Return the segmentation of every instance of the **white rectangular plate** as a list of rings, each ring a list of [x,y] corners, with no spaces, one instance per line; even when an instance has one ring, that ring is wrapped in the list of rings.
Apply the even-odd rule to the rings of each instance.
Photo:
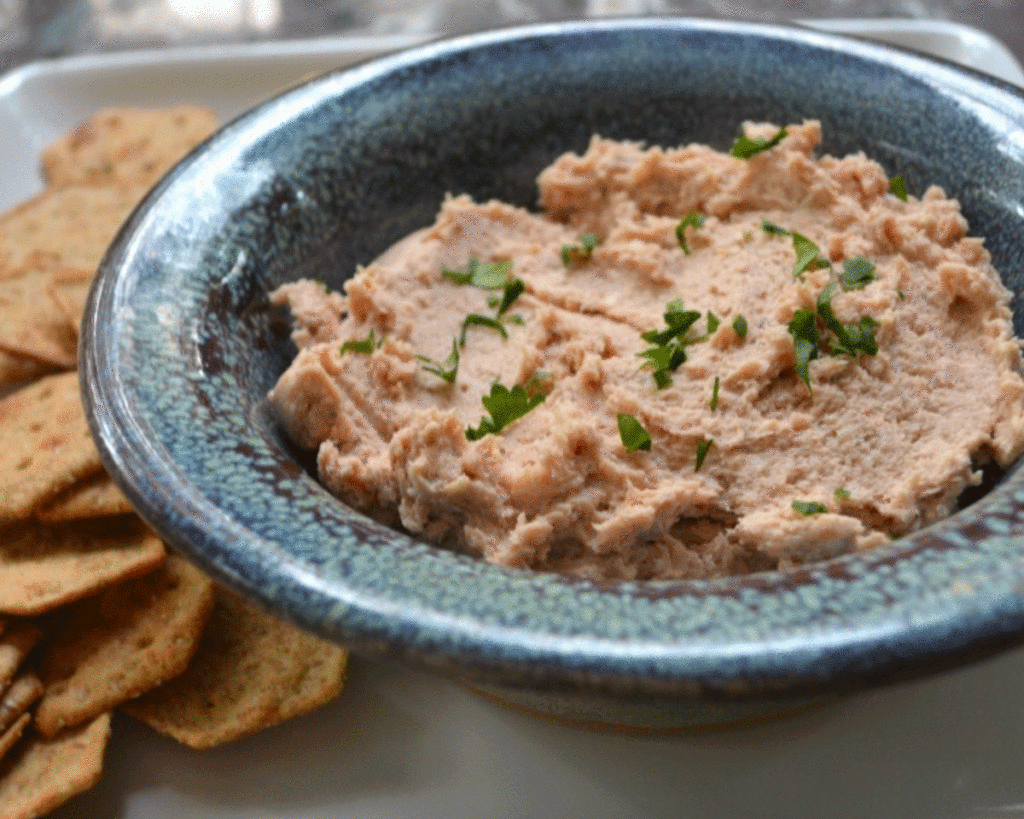
[[[587,731],[521,715],[440,680],[373,661],[354,660],[344,694],[328,707],[224,748],[202,752],[187,750],[125,718],[117,718],[102,783],[53,814],[60,819],[453,819],[697,817],[843,817],[908,818],[1024,816],[1024,709],[1020,706],[1024,653],[1018,650],[986,664],[925,681],[851,697],[774,723],[710,731],[646,736]],[[29,65],[0,80],[0,206],[9,207],[41,187],[36,163],[40,148],[99,107],[110,105],[158,105],[187,102],[213,106],[226,118],[306,76],[415,42],[411,38],[380,41],[342,39],[94,56]],[[830,21],[813,25],[908,45],[1024,83],[1020,67],[1001,44],[980,32],[959,26],[906,21]]]

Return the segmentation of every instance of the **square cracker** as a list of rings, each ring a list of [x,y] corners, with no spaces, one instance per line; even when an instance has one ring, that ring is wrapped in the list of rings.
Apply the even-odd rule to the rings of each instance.
[[[33,522],[22,522],[0,529],[0,611],[16,615],[36,615],[85,597],[111,584],[141,575],[162,565],[167,556],[162,541],[133,516],[50,526]]]
[[[200,648],[185,672],[168,683],[121,706],[121,710],[182,743],[195,748],[206,748],[235,740],[326,703],[339,693],[344,680],[347,656],[346,650],[302,631],[249,604],[234,592],[218,587],[216,606],[202,638]]]
[[[35,509],[35,519],[45,522],[54,523],[130,514],[134,511],[130,503],[106,472],[102,472],[84,478]]]
[[[199,645],[204,626],[216,600],[214,582],[182,558],[170,554],[164,567],[141,577],[117,585],[54,615],[53,630],[57,637],[43,649],[37,670],[45,686],[45,695],[35,711],[35,727],[47,737],[92,718],[163,683],[183,672]]]
[[[179,106],[165,109],[121,108],[102,109],[70,132],[61,137],[44,150],[41,159],[44,175],[50,184],[99,183],[121,180],[133,180],[155,183],[174,163],[216,130],[217,120],[214,110],[193,106]]]
[[[98,185],[79,184],[47,189],[0,216],[0,279],[21,276],[27,269],[45,270],[62,267],[95,271],[108,246],[127,217],[149,189],[146,183],[125,183]]]
[[[52,738],[29,736],[0,763],[0,819],[35,819],[53,810],[74,796],[90,788],[97,783],[101,775],[104,752],[110,735],[111,714],[105,714],[87,724]]]
[[[99,472],[102,465],[85,418],[80,398],[77,372],[72,371],[43,378],[0,400],[0,438],[4,443],[0,456],[0,523],[27,518],[36,507],[85,476]]]
[[[23,275],[0,280],[0,313],[4,318],[0,328],[0,349],[12,354],[31,357],[57,368],[75,368],[77,355],[77,329],[69,319],[66,311],[54,292],[54,271],[31,271]],[[79,272],[79,278],[87,283],[91,276],[87,271]]]
[[[35,379],[56,369],[30,356],[12,353],[0,350],[0,396],[4,395],[6,388],[25,383]]]

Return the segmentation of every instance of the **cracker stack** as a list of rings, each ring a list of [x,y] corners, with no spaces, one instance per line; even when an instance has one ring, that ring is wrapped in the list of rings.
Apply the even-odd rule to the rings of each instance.
[[[346,652],[279,621],[218,585],[173,553],[133,513],[130,505],[104,471],[84,418],[75,369],[79,325],[85,297],[105,248],[135,204],[171,165],[215,128],[214,115],[205,109],[183,107],[166,110],[106,109],[48,147],[41,158],[47,189],[0,217],[0,594],[0,819],[39,817],[98,782],[115,707],[186,745],[200,749],[230,741],[321,705],[339,694],[345,674]]]

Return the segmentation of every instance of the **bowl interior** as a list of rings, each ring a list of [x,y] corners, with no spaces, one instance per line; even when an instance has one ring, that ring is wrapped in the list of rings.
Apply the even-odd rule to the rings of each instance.
[[[800,30],[679,20],[552,25],[490,33],[425,47],[315,80],[258,108],[229,125],[167,177],[132,218],[108,254],[87,310],[83,369],[88,407],[105,462],[146,519],[171,543],[276,611],[332,638],[488,679],[603,684],[667,693],[699,691],[734,696],[859,685],[951,664],[1017,640],[1024,627],[1021,489],[1015,473],[979,503],[931,529],[867,555],[848,557],[799,571],[707,582],[598,584],[489,566],[406,538],[345,508],[318,486],[267,414],[264,397],[294,354],[286,315],[269,307],[267,294],[281,283],[307,275],[335,287],[398,238],[431,222],[447,191],[534,206],[536,173],[561,152],[583,150],[592,134],[670,146],[695,141],[728,148],[745,119],[785,123],[819,118],[830,154],[864,151],[919,194],[932,182],[960,200],[974,234],[982,234],[1006,283],[1016,291],[1024,279],[1024,99],[1019,91],[939,63],[889,49]],[[1024,312],[1017,306],[1014,326],[1024,333]]]

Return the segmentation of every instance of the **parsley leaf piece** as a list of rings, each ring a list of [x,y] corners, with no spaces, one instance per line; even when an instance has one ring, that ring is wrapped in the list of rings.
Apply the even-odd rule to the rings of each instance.
[[[525,283],[520,279],[516,278],[508,282],[504,287],[504,292],[497,311],[497,316],[502,316],[525,290]]]
[[[813,390],[810,383],[808,366],[809,361],[817,357],[820,344],[820,335],[817,327],[815,311],[802,309],[796,311],[786,327],[793,339],[796,362],[795,371],[813,395]]]
[[[857,324],[844,325],[836,318],[831,306],[831,299],[839,287],[836,282],[832,282],[819,296],[816,305],[816,309],[825,326],[836,337],[829,345],[833,354],[840,354],[855,357],[860,351],[870,355],[877,355],[878,347],[874,333],[879,324],[872,316],[863,316]]]
[[[578,244],[569,244],[563,245],[561,252],[561,258],[564,266],[568,267],[576,263],[582,264],[590,259],[596,246],[600,240],[596,233],[590,232],[578,235]]]
[[[710,311],[707,311],[707,335],[710,336],[717,330],[720,325],[721,321],[719,317]]]
[[[748,331],[748,324],[743,314],[737,315],[732,324],[732,328],[740,338],[745,338]]]
[[[696,446],[695,472],[699,471],[703,465],[711,448],[714,443],[714,438],[700,441]]]
[[[781,127],[773,136],[767,139],[763,138],[752,138],[742,135],[735,142],[731,150],[731,156],[743,159],[748,159],[757,154],[777,146],[787,134],[786,127]]]
[[[340,354],[343,355],[348,352],[367,354],[373,353],[377,349],[385,342],[383,337],[378,340],[372,327],[366,339],[360,340],[349,340],[343,343],[340,349]]]
[[[685,233],[686,226],[690,226],[694,228],[699,228],[705,223],[706,219],[705,215],[696,211],[690,211],[678,224],[675,230],[677,240],[681,249],[688,255],[690,252]]]
[[[507,285],[513,265],[511,261],[499,262],[481,262],[475,257],[470,257],[465,271],[457,271],[442,267],[442,276],[447,279],[459,285],[471,285],[483,289],[501,289]]]
[[[641,333],[641,338],[650,343],[660,345],[666,345],[674,339],[684,336],[701,316],[700,311],[686,310],[683,301],[678,298],[669,302],[663,315],[667,328],[662,331],[651,330]]]
[[[908,197],[903,176],[898,174],[890,179],[888,187],[889,192],[904,202],[908,201]]]
[[[652,441],[649,433],[633,415],[625,413],[617,413],[617,422],[623,446],[629,451],[635,451],[640,450],[647,451],[651,449]]]
[[[842,271],[839,275],[839,282],[844,291],[863,289],[867,284],[878,279],[875,266],[862,256],[857,256],[844,261]]]
[[[457,341],[453,339],[451,352],[447,358],[441,362],[435,361],[425,356],[418,355],[417,357],[424,365],[424,369],[440,378],[450,384],[454,382],[456,378],[460,359],[459,349]]]
[[[819,502],[795,500],[792,503],[792,508],[801,515],[806,517],[827,512],[827,507],[823,504]]]
[[[676,369],[688,359],[684,346],[669,343],[648,349],[638,354],[638,357],[646,358],[647,362],[643,366],[648,367],[656,372],[660,371],[665,372]]]
[[[802,279],[805,272],[823,267],[831,267],[831,263],[820,257],[821,250],[818,245],[802,234],[795,231],[791,232],[793,248],[797,258],[793,268],[793,277]]]
[[[717,409],[719,398],[720,382],[720,378],[716,376],[713,384],[712,395],[709,406],[711,411],[715,411]]]
[[[905,300],[905,295],[903,291],[901,290],[897,290],[897,295],[900,300]]]
[[[834,492],[834,497],[838,500],[845,500],[849,499],[851,495],[850,491],[844,488],[837,488]]]
[[[510,390],[497,382],[491,386],[490,394],[481,397],[481,401],[491,417],[484,417],[477,428],[468,427],[465,434],[468,440],[473,441],[478,440],[488,433],[497,433],[510,423],[520,418],[544,401],[545,397],[543,393],[528,396],[523,386],[517,384]]]
[[[771,235],[789,235],[790,231],[768,220],[762,220],[761,227],[763,231]]]
[[[474,313],[467,315],[462,324],[458,341],[460,347],[465,345],[467,331],[470,326],[480,326],[489,328],[498,332],[503,338],[508,339],[508,334],[501,322],[494,318]]]

